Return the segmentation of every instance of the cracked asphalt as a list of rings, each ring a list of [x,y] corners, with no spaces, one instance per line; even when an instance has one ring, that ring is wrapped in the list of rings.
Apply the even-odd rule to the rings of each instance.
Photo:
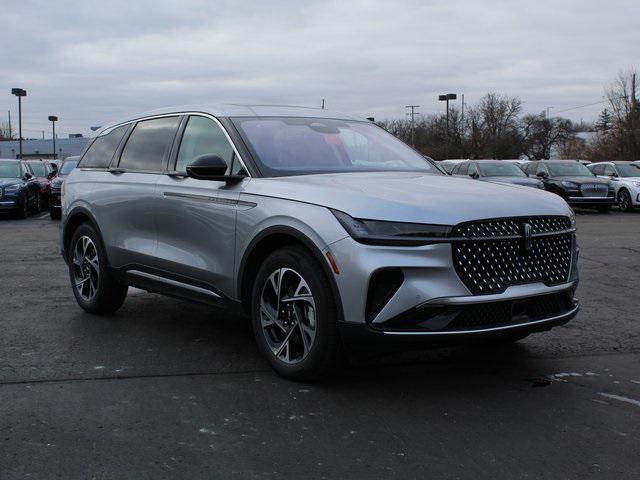
[[[24,221],[0,218],[0,479],[306,478],[349,478],[574,479],[597,478],[638,479],[640,469],[640,214],[582,214],[578,215],[578,236],[581,247],[581,313],[571,323],[505,348],[462,347],[408,353],[359,361],[328,383],[298,384],[278,378],[259,356],[247,322],[204,307],[133,290],[118,314],[103,318],[86,315],[74,302],[64,263],[58,253],[57,224],[43,214]]]

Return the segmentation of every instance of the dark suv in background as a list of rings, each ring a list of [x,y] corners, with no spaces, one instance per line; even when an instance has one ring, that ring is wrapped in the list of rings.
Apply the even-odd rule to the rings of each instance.
[[[546,190],[557,194],[566,200],[568,204],[574,207],[580,207],[595,208],[599,211],[604,212],[608,211],[615,202],[615,191],[610,181],[598,178],[584,165],[578,161],[568,160],[542,160],[525,164],[522,168],[530,177],[536,177],[544,183]]]
[[[0,159],[0,212],[11,212],[16,214],[20,218],[26,218],[30,210],[35,212],[39,209],[40,201],[40,185],[37,179],[33,176],[25,161],[6,159]]]
[[[57,175],[51,180],[49,200],[49,207],[50,217],[53,219],[60,219],[61,215],[61,191],[62,185],[65,179],[76,166],[80,157],[78,156],[71,156],[66,159],[59,169]]]

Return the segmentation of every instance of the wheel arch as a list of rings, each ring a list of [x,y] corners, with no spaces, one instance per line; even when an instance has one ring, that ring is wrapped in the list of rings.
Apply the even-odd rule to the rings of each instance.
[[[84,223],[89,223],[94,228],[98,235],[104,250],[104,244],[102,234],[94,215],[87,209],[79,205],[70,211],[64,224],[62,234],[62,250],[65,261],[67,261],[70,243],[74,233],[79,226]]]
[[[337,314],[340,321],[344,318],[341,299],[338,287],[329,265],[322,252],[309,237],[295,228],[286,226],[271,226],[259,233],[250,243],[243,254],[238,271],[237,294],[244,312],[249,314],[254,279],[264,259],[273,252],[286,245],[297,245],[301,246],[311,253],[321,266],[330,284],[337,308]]]

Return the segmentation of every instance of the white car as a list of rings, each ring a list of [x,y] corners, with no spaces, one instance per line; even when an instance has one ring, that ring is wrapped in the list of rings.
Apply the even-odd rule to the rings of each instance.
[[[599,177],[611,180],[616,192],[616,200],[619,207],[622,211],[631,211],[636,207],[640,207],[640,163],[625,161],[613,161],[609,162],[601,162],[593,163],[587,166],[593,174]]]

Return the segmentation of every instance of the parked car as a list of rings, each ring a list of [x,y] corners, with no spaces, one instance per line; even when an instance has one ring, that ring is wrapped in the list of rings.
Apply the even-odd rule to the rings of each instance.
[[[536,177],[542,180],[546,190],[553,192],[565,199],[570,206],[581,207],[595,208],[599,211],[604,212],[608,211],[615,202],[615,191],[610,181],[595,177],[588,168],[579,161],[567,160],[542,160],[526,164],[523,168],[528,175]]]
[[[71,287],[79,305],[89,313],[104,314],[117,310],[125,301],[128,286],[237,309],[251,317],[257,344],[274,369],[288,378],[309,380],[328,374],[338,366],[344,347],[391,348],[481,340],[512,341],[566,322],[579,310],[573,295],[578,279],[574,213],[561,198],[536,189],[519,189],[491,182],[478,182],[442,175],[430,161],[372,122],[327,110],[286,107],[204,106],[187,110],[167,109],[129,119],[103,128],[64,183],[61,248],[69,269]]]
[[[38,206],[39,211],[43,209],[48,209],[49,204],[50,182],[55,174],[54,169],[48,161],[38,160],[29,160],[25,162],[31,174],[36,177],[40,185],[39,194],[40,192],[39,208]]]
[[[632,211],[635,207],[640,206],[640,165],[629,161],[614,161],[612,162],[603,162],[593,163],[588,166],[592,173],[600,178],[606,179],[610,179],[615,190],[616,201],[620,209],[625,212]]]
[[[527,186],[535,188],[544,189],[543,182],[535,178],[531,178],[526,175],[519,166],[514,163],[500,160],[472,160],[466,162],[460,163],[454,167],[452,174],[459,176],[467,176],[479,180]]]
[[[66,159],[59,169],[57,175],[51,179],[49,202],[49,210],[51,219],[59,219],[61,216],[61,191],[62,185],[65,179],[76,166],[79,158],[79,156],[71,156]]]
[[[8,159],[0,159],[0,211],[7,212],[7,211],[15,213],[20,218],[27,218],[29,211],[39,211],[40,203],[40,196],[39,192],[40,186],[38,180],[31,174],[27,165],[24,161]]]
[[[466,159],[449,159],[445,160],[442,160],[438,162],[438,164],[447,174],[451,174],[454,167],[458,164],[467,161]]]

